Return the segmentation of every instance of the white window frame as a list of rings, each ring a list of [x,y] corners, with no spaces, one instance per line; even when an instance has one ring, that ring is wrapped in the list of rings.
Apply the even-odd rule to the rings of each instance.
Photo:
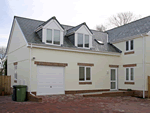
[[[130,67],[126,67],[125,70],[125,81],[128,82],[134,82],[135,76],[134,78],[135,72],[135,67]],[[129,80],[126,80],[126,69],[128,68],[129,70]],[[133,80],[131,80],[131,68],[133,68]]]
[[[17,78],[17,65],[14,65],[14,80],[17,80],[18,76]],[[16,73],[16,77],[15,75]]]
[[[92,81],[92,77],[91,77],[91,66],[79,66],[79,69],[80,67],[84,67],[84,80],[81,81],[79,76],[79,82],[91,82]],[[86,80],[86,68],[88,67],[88,68],[90,68],[90,80]],[[79,70],[79,71],[81,71]],[[80,76],[80,75],[79,75]]]
[[[134,51],[134,39],[133,42],[133,49],[131,51],[131,41],[133,40],[129,40],[125,42],[125,51],[127,52]],[[126,50],[126,42],[128,42],[128,50]]]
[[[61,46],[61,31],[57,29],[49,29],[50,28],[47,29],[46,30],[46,44],[52,45]],[[60,33],[60,44],[58,45],[59,44],[54,44],[54,30],[58,30]],[[51,30],[52,30],[52,43],[47,43],[47,31],[48,29]]]
[[[118,68],[110,68],[110,90],[118,90]],[[115,75],[116,79],[115,77],[116,80],[111,80],[111,69],[114,69],[115,71]],[[111,82],[115,82],[116,84],[115,83],[116,87],[115,89],[111,89]]]
[[[90,35],[81,33],[77,33],[77,48],[91,49],[90,48]],[[83,47],[78,47],[78,34],[82,34],[83,36]],[[89,47],[85,47],[85,35],[88,35],[89,37]]]

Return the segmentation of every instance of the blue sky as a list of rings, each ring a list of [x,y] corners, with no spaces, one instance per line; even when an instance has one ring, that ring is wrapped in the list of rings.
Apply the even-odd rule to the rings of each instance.
[[[1,8],[0,13],[0,46],[7,46],[7,44],[14,15],[16,16],[20,16],[39,20],[43,20],[45,21],[52,17],[52,16],[56,16],[60,23],[68,25],[72,25],[74,26],[79,24],[83,22],[86,22],[88,26],[92,29],[95,29],[96,25],[100,24],[104,24],[108,21],[107,19],[113,15],[117,13],[130,11],[137,15],[141,15],[141,17],[149,16],[150,14],[148,9],[149,7],[150,1],[148,0],[136,1],[138,0],[124,0],[126,1],[118,0],[1,0],[0,5]]]

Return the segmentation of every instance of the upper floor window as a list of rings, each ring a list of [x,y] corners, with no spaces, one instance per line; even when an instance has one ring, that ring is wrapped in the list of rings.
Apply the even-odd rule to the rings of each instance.
[[[128,40],[130,41],[126,41],[126,51],[130,51],[134,49],[134,41],[132,40]]]
[[[85,34],[78,33],[78,44],[77,42],[78,47],[89,48],[89,35],[85,35]]]
[[[47,34],[46,43],[54,44],[59,45],[60,45],[60,30],[48,29],[47,30]]]

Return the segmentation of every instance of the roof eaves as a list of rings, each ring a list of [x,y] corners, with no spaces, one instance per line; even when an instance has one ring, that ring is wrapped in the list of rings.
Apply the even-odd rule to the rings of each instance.
[[[111,43],[107,43],[110,45],[114,48],[120,53],[121,53],[123,52]]]
[[[147,31],[146,33],[138,34],[133,36],[122,38],[124,39],[118,39],[114,41],[109,41],[109,43],[114,43],[112,44],[116,43],[129,40],[132,39],[137,38],[141,36],[148,36],[147,32],[148,33]]]

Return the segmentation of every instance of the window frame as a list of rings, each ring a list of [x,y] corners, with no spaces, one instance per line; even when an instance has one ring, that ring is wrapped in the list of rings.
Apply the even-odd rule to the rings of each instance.
[[[127,52],[134,51],[134,40],[128,40],[127,42],[126,40],[125,47],[125,51]],[[133,41],[133,49],[131,51],[131,41]],[[127,48],[126,49],[126,44],[128,41],[128,50],[126,50]]]
[[[14,65],[14,80],[17,80],[18,76],[17,78],[17,65]],[[16,77],[15,75],[16,73]]]
[[[134,82],[135,78],[134,74],[135,76],[135,67],[127,67],[125,69],[125,81],[128,82]],[[126,72],[127,74],[126,69],[129,69],[129,80],[126,80]],[[131,80],[131,68],[133,69],[133,80]]]
[[[79,82],[91,82],[92,81],[92,76],[91,76],[92,71],[91,71],[91,66],[79,66],[79,69],[80,67],[84,67],[84,80],[81,81],[80,79],[80,75],[79,75]],[[86,80],[86,68],[90,68],[90,80]],[[79,73],[81,73],[79,72]],[[79,70],[80,71],[80,70]]]
[[[45,43],[51,45],[61,46],[61,31],[57,29],[53,29],[47,28],[46,31],[46,39]],[[56,30],[60,32],[60,44],[54,44],[54,30]],[[47,30],[52,30],[52,43],[47,43]]]
[[[79,48],[90,49],[90,35],[89,34],[77,33],[77,48]],[[83,47],[78,47],[78,34],[82,34],[83,36]],[[86,34],[89,38],[89,47],[85,47],[85,36]]]

